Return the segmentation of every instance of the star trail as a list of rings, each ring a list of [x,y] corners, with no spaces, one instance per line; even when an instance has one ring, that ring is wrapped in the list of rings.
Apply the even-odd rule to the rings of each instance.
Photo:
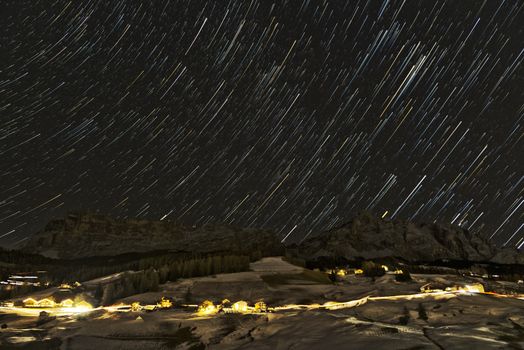
[[[47,221],[73,210],[97,211],[119,217],[139,217],[196,224],[224,222],[234,225],[273,228],[284,241],[296,241],[349,219],[364,209],[388,218],[456,224],[505,246],[524,247],[524,167],[523,163],[524,103],[522,65],[524,58],[524,2],[516,0],[496,1],[329,0],[279,1],[78,1],[9,0],[3,1],[0,80],[0,244],[13,247],[44,226]]]

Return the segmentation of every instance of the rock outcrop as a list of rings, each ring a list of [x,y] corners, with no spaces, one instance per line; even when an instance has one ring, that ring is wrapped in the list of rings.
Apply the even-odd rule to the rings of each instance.
[[[429,262],[443,260],[457,260],[477,262],[491,262],[507,264],[524,264],[524,254],[520,253],[515,249],[499,249],[479,235],[472,234],[466,230],[456,226],[448,225],[416,223],[399,220],[383,220],[366,213],[359,215],[349,222],[333,229],[318,234],[304,241],[296,247],[300,256],[307,259],[313,259],[323,257],[342,257],[350,260],[359,258],[368,259],[391,257],[400,258],[410,262]]]
[[[281,253],[282,247],[275,233],[268,230],[236,227],[228,225],[215,225],[207,224],[199,227],[183,225],[168,221],[157,221],[138,219],[117,220],[106,215],[90,214],[69,214],[66,218],[50,221],[44,230],[32,236],[21,249],[26,252],[37,253],[48,257],[70,259],[97,256],[112,256],[126,253],[165,250],[196,253],[208,253],[221,252],[251,255],[259,252],[263,255],[277,255]],[[327,231],[316,234],[293,248],[299,257],[307,259],[316,259],[321,257],[355,259],[370,259],[390,257],[399,258],[409,262],[429,262],[445,260],[454,260],[508,264],[524,264],[524,254],[514,249],[500,249],[482,237],[459,227],[450,225],[416,223],[399,220],[382,220],[364,212],[349,222]]]
[[[263,254],[277,254],[281,248],[280,243],[275,234],[271,231],[261,229],[241,228],[228,225],[211,225],[207,224],[199,227],[182,225],[169,221],[156,221],[137,219],[117,220],[105,215],[91,214],[69,214],[66,218],[51,221],[46,226],[44,230],[33,235],[22,248],[23,251],[40,254],[49,257],[70,259],[97,256],[112,256],[125,253],[161,250],[167,250],[196,253],[223,252],[241,254],[252,254],[259,251]]]

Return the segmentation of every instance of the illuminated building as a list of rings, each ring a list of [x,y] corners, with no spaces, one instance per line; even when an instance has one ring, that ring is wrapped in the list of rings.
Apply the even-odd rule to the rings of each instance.
[[[166,298],[162,297],[158,305],[161,308],[171,308],[173,305],[172,301]]]
[[[46,298],[39,300],[37,303],[37,307],[48,308],[54,308],[55,306],[55,302],[52,300],[48,298]]]
[[[232,311],[238,313],[244,313],[248,311],[248,306],[247,302],[243,301],[238,301],[232,305]]]
[[[37,301],[35,299],[31,298],[26,298],[28,299],[23,300],[23,303],[25,307],[37,307],[38,305]]]
[[[60,302],[60,306],[63,307],[70,308],[74,306],[74,304],[73,300],[69,299],[66,299]]]
[[[197,311],[198,315],[202,316],[213,315],[217,313],[218,312],[218,308],[212,302],[208,300],[206,300],[200,304]]]
[[[255,303],[255,312],[267,312],[267,306],[264,301],[257,301],[259,302]]]
[[[89,303],[87,302],[82,300],[82,301],[75,303],[75,308],[84,309],[91,309],[94,307]]]

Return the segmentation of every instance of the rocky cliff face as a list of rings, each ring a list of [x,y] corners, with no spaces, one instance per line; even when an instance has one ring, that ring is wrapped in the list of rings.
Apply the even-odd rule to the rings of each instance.
[[[137,219],[117,220],[107,216],[90,214],[70,214],[65,218],[49,222],[45,229],[31,237],[22,249],[27,252],[38,253],[48,257],[69,259],[96,256],[112,256],[125,253],[159,250],[168,250],[198,253],[226,252],[241,254],[252,254],[257,251],[267,254],[279,254],[282,247],[276,235],[268,230],[235,227],[227,225],[206,225],[198,227],[181,225],[168,221],[154,221]],[[434,224],[415,223],[398,220],[382,220],[367,214],[361,214],[348,223],[309,238],[296,247],[299,256],[308,259],[323,257],[343,257],[350,260],[358,258],[369,259],[385,257],[396,257],[413,262],[447,260],[463,260],[479,262],[493,262],[507,264],[524,264],[524,254],[513,249],[498,249],[492,244],[481,237],[459,227]]]
[[[510,264],[524,264],[524,254],[520,253],[515,249],[499,249],[481,237],[459,227],[434,224],[422,224],[396,220],[382,220],[367,214],[361,214],[348,223],[310,238],[301,243],[298,247],[298,252],[301,257],[312,259],[323,257],[343,257],[350,260],[357,258],[369,259],[385,257],[396,257],[413,262],[446,260],[460,260],[490,262]]]
[[[156,250],[169,250],[199,253],[222,252],[249,254],[259,251],[265,254],[276,254],[282,246],[273,232],[267,230],[246,228],[239,228],[227,225],[206,225],[198,227],[181,225],[168,221],[154,221],[137,219],[117,220],[104,215],[84,214],[70,214],[64,219],[54,220],[48,223],[44,230],[32,236],[22,248],[24,251],[41,254],[48,257],[69,259],[96,256],[110,256],[133,252],[144,252]]]

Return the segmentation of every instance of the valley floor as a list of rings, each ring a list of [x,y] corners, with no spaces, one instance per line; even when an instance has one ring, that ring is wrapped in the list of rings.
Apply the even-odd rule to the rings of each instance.
[[[335,284],[325,282],[325,276],[287,263],[278,257],[266,258],[251,264],[251,271],[182,280],[162,285],[160,292],[140,294],[121,300],[125,305],[137,301],[144,304],[154,303],[163,296],[177,298],[181,303],[196,304],[204,300],[219,301],[226,298],[232,301],[245,300],[251,304],[261,299],[274,309],[271,313],[198,315],[195,308],[175,305],[173,309],[148,312],[115,312],[108,309],[96,309],[87,313],[72,314],[60,313],[46,322],[38,322],[37,314],[25,314],[7,308],[1,309],[0,322],[7,327],[0,329],[0,349],[141,349],[316,349],[500,349],[505,348],[524,349],[524,300],[516,296],[507,297],[478,293],[438,293],[420,294],[420,287],[427,283],[451,282],[461,285],[476,283],[475,279],[443,275],[414,275],[411,282],[396,282],[393,275],[386,275],[377,279],[348,275]],[[361,300],[357,303],[338,304],[349,300]]]

